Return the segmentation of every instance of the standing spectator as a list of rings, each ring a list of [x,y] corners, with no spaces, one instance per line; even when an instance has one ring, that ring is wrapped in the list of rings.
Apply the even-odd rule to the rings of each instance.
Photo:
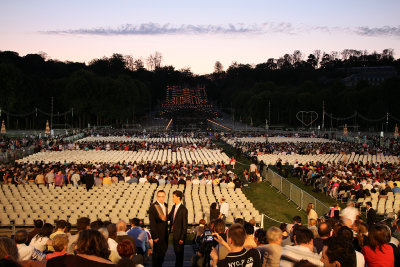
[[[251,264],[252,266],[257,267],[261,266],[261,256],[259,251],[255,249],[246,250],[243,246],[246,238],[246,234],[244,229],[242,225],[238,224],[234,224],[229,227],[227,239],[227,242],[223,241],[223,240],[218,234],[217,237],[218,242],[222,243],[229,248],[230,252],[223,260],[219,260],[218,253],[214,247],[210,255],[212,259],[212,266],[225,267],[233,266],[237,262],[242,262],[247,264]],[[246,266],[243,263],[242,266]]]
[[[157,201],[150,206],[149,213],[149,218],[150,222],[151,234],[154,244],[152,258],[152,266],[157,267],[162,266],[164,259],[168,246],[168,231],[167,212],[167,208],[164,203],[165,197],[165,193],[162,189],[157,192]]]
[[[54,186],[56,187],[58,186],[62,188],[62,187],[64,183],[64,175],[63,175],[61,170],[59,170],[57,174],[54,177]]]
[[[324,245],[321,257],[321,261],[326,267],[333,266],[356,267],[356,257],[354,249],[350,242],[344,240],[340,240],[336,238],[330,238],[324,241]]]
[[[217,203],[213,202],[210,206],[210,222],[215,220],[219,218],[220,213],[219,209],[217,207]]]
[[[318,228],[318,233],[319,237],[315,238],[313,243],[315,248],[316,248],[318,254],[322,251],[323,247],[323,242],[331,236],[332,232],[332,228],[330,224],[326,222],[323,222],[319,224],[317,228]]]
[[[218,218],[220,218],[224,220],[225,223],[226,221],[226,219],[229,215],[229,204],[227,203],[225,198],[221,198],[220,201],[220,213]]]
[[[394,267],[394,255],[393,248],[389,244],[390,237],[385,226],[378,224],[374,224],[369,228],[368,239],[368,245],[363,247],[361,252],[364,255],[366,264],[370,267],[384,266],[387,267]]]
[[[243,245],[243,247],[247,249],[247,250],[258,247],[254,239],[254,226],[251,224],[247,222],[244,224],[244,228],[246,233],[246,237],[245,242]]]
[[[367,214],[366,212],[367,219],[367,223],[370,228],[371,226],[371,225],[376,223],[376,212],[372,207],[372,203],[369,201],[367,202],[366,203]]]
[[[313,252],[313,243],[314,235],[310,230],[303,226],[295,226],[293,232],[293,237],[295,246],[286,246],[283,248],[280,263],[280,267],[287,267],[287,266],[291,267],[297,262],[303,259],[305,259],[318,266],[323,266],[321,261],[319,255]]]
[[[352,224],[358,219],[359,215],[359,211],[358,209],[354,207],[354,201],[349,201],[346,208],[344,209],[343,210],[341,216],[342,216],[342,220],[344,221],[347,219],[351,221],[351,225]]]
[[[313,203],[309,203],[306,210],[308,221],[309,226],[310,224],[310,220],[312,219],[317,220],[318,218],[318,216],[315,210],[314,209],[314,205]]]
[[[52,169],[46,174],[45,178],[46,184],[51,187],[54,186],[54,179],[55,175],[54,174],[54,170]]]
[[[188,212],[186,208],[182,203],[183,194],[182,191],[177,190],[173,192],[173,201],[174,205],[168,217],[171,222],[170,227],[170,231],[173,236],[173,241],[174,251],[176,258],[175,263],[175,267],[182,267],[184,258],[184,246],[186,238],[188,223]]]
[[[283,247],[281,246],[282,238],[282,232],[279,228],[275,227],[270,227],[267,231],[267,240],[268,242],[266,246],[265,244],[265,248],[263,257],[265,262],[264,266],[279,267],[280,261],[281,256]]]

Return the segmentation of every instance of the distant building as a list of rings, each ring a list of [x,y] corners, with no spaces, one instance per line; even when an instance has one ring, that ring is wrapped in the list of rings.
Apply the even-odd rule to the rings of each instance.
[[[397,72],[395,68],[391,66],[379,66],[375,67],[361,67],[339,68],[336,70],[339,72],[344,72],[347,76],[342,80],[345,85],[349,87],[357,85],[361,81],[365,81],[374,86],[378,85],[390,78],[398,76]]]

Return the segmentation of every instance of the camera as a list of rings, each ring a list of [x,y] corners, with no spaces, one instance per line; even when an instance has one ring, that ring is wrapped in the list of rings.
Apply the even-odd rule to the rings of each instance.
[[[205,230],[204,234],[205,236],[205,242],[213,242],[214,240],[214,238],[211,232],[209,231],[211,230]]]

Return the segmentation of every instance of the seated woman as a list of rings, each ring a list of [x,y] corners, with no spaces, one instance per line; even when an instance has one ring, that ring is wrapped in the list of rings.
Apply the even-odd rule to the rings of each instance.
[[[81,231],[79,234],[76,250],[77,254],[75,255],[66,255],[53,258],[47,261],[46,267],[59,266],[72,267],[74,266],[97,267],[114,265],[108,258],[110,253],[107,241],[104,237],[99,231],[91,229]]]
[[[143,265],[144,260],[142,255],[136,253],[136,248],[134,243],[133,243],[129,240],[126,239],[124,240],[118,244],[117,249],[118,253],[121,257],[121,258],[118,263],[118,266],[134,266],[138,267]]]

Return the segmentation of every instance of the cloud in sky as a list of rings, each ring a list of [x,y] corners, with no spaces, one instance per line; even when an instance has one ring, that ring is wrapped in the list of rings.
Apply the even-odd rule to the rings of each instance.
[[[235,24],[215,25],[211,24],[205,25],[198,25],[188,24],[174,25],[169,23],[161,24],[149,22],[141,24],[127,24],[116,27],[106,27],[88,28],[61,30],[53,30],[41,31],[41,33],[52,34],[90,35],[101,35],[105,36],[114,35],[171,35],[200,34],[261,34],[276,33],[295,34],[305,32],[326,32],[330,33],[340,31],[344,31],[355,34],[365,36],[395,36],[400,37],[400,26],[394,26],[372,27],[366,26],[353,28],[343,27],[312,26],[302,25],[295,26],[291,23],[285,22],[275,23],[277,22],[267,22],[260,24],[249,24],[239,23]]]

